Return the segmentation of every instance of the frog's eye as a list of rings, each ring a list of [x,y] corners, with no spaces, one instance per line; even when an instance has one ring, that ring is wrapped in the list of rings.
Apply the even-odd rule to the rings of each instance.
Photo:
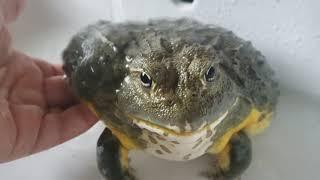
[[[143,71],[140,75],[140,78],[143,86],[147,87],[151,87],[152,83],[152,80],[150,76],[144,72]]]
[[[212,82],[214,80],[215,74],[215,69],[211,66],[207,71],[205,75],[205,80],[208,82]]]

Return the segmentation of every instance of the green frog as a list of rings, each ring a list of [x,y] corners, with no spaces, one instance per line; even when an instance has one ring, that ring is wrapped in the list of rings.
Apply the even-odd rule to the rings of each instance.
[[[160,158],[175,161],[188,161],[206,154],[216,161],[207,174],[210,179],[231,179],[239,177],[250,165],[252,150],[249,136],[262,132],[269,125],[275,110],[279,93],[279,89],[272,70],[261,53],[253,47],[251,43],[240,38],[231,31],[215,25],[205,24],[189,18],[181,19],[158,19],[145,22],[134,22],[114,23],[107,21],[100,21],[85,28],[75,35],[63,53],[64,67],[70,85],[77,96],[105,123],[106,127],[97,142],[97,162],[101,175],[107,180],[129,180],[136,179],[128,163],[128,153],[132,150],[141,150]]]

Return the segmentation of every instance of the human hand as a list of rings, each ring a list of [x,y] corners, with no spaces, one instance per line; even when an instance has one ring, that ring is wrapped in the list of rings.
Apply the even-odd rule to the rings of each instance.
[[[83,104],[79,103],[70,90],[68,85],[63,76],[64,73],[60,65],[52,65],[43,61],[33,58],[11,49],[10,41],[10,36],[5,25],[6,22],[15,18],[16,13],[12,14],[6,11],[2,11],[5,15],[3,23],[0,22],[0,143],[0,162],[6,162],[38,152],[62,143],[82,133],[92,126],[98,120]],[[18,5],[12,2],[23,2],[20,0],[0,0],[0,5],[7,4],[9,9]]]

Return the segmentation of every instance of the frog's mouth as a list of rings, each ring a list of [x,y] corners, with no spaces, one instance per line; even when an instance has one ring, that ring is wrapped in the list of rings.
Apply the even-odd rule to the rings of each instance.
[[[222,113],[217,119],[209,121],[204,121],[202,125],[197,129],[186,131],[181,131],[180,127],[167,125],[168,126],[163,126],[138,117],[133,115],[127,115],[131,121],[141,129],[145,129],[149,131],[160,135],[178,137],[185,137],[196,136],[199,134],[208,134],[208,136],[215,133],[216,129],[221,122],[226,118],[235,107],[239,105],[240,101],[241,98],[237,97],[234,102],[229,109]],[[212,123],[207,123],[210,122]],[[188,128],[183,128],[186,129]]]
[[[225,118],[229,113],[229,111],[226,111],[225,113],[216,120],[209,124],[208,125],[206,120],[198,129],[191,131],[181,131],[179,127],[175,126],[161,126],[159,125],[143,119],[130,115],[128,115],[132,122],[140,128],[145,129],[151,132],[158,134],[162,136],[186,137],[189,136],[197,136],[197,134],[205,134],[203,133],[212,134],[215,129]]]
[[[149,135],[153,135],[148,132],[154,133],[160,136],[160,139],[173,142],[173,141],[178,142],[181,144],[193,144],[196,146],[200,145],[197,143],[211,142],[215,141],[215,142],[211,150],[214,153],[222,152],[221,151],[229,141],[233,135],[243,129],[250,130],[250,127],[266,128],[260,126],[264,124],[256,125],[259,121],[260,117],[263,117],[263,113],[255,108],[248,106],[249,111],[245,113],[243,117],[239,117],[239,121],[223,130],[224,132],[217,136],[216,132],[220,125],[224,120],[228,120],[228,115],[232,114],[239,111],[239,104],[241,104],[241,98],[238,97],[232,105],[232,106],[216,119],[209,124],[204,124],[197,129],[193,131],[189,132],[182,132],[178,130],[174,129],[170,127],[163,127],[143,119],[133,116],[129,116],[133,123],[142,129],[146,129]]]

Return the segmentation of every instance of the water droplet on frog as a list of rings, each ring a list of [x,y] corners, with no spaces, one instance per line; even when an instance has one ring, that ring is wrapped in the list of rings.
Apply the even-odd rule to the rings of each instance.
[[[102,57],[104,56],[100,56],[99,59],[99,61],[103,61],[104,58]]]
[[[92,66],[90,66],[90,69],[93,74],[95,72]]]
[[[130,83],[130,77],[128,76],[127,75],[124,79],[124,80],[126,83]]]
[[[117,93],[121,90],[118,89],[116,89],[115,92]]]
[[[131,62],[133,59],[133,57],[129,56],[127,56],[125,57],[127,62]]]
[[[98,146],[97,148],[97,152],[100,156],[104,151],[104,147],[102,146]]]
[[[112,48],[114,52],[118,52],[118,50],[116,46],[114,45],[113,44]]]

